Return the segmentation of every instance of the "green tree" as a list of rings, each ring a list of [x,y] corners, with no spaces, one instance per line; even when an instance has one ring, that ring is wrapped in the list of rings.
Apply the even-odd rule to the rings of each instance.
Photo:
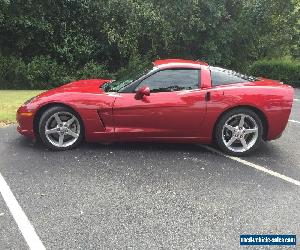
[[[106,74],[106,69],[111,73],[124,72],[136,65],[138,61],[151,60],[158,58],[173,58],[202,59],[210,63],[240,69],[246,68],[248,64],[259,59],[267,58],[291,56],[295,58],[300,57],[300,0],[294,0],[178,0],[161,1],[153,0],[63,0],[59,1],[51,0],[0,0],[0,58],[8,58],[12,57],[27,65],[39,58],[47,58],[53,67],[64,68],[67,76],[62,79],[74,79],[85,75],[77,73],[90,71]]]

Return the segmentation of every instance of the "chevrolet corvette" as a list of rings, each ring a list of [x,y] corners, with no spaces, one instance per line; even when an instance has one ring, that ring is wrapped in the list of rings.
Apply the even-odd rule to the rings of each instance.
[[[63,150],[76,147],[84,140],[88,142],[151,141],[174,143],[192,143],[215,144],[226,153],[237,156],[243,156],[257,149],[263,140],[268,141],[279,138],[287,125],[293,101],[293,88],[278,81],[248,76],[224,68],[209,66],[206,62],[177,59],[156,60],[152,66],[145,70],[134,72],[126,77],[115,81],[107,79],[95,79],[75,81],[45,92],[25,102],[17,111],[18,132],[33,139],[38,139],[46,146],[55,150]]]

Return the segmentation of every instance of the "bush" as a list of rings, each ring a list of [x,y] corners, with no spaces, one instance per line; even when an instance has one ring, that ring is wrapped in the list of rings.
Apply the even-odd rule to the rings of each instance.
[[[8,57],[0,56],[0,89],[47,89],[59,86],[60,85],[71,80],[67,73],[67,71],[64,66],[58,64],[53,60],[49,57],[39,56],[40,57],[35,57],[28,63],[26,63],[21,59],[15,57],[9,56]]]
[[[153,66],[150,59],[146,57],[143,57],[143,58],[137,55],[132,55],[134,56],[131,56],[129,61],[127,65],[124,67],[122,67],[119,71],[118,70],[114,76],[115,79],[121,79],[131,76],[129,75],[134,75],[137,73],[135,72],[140,72],[148,69]]]
[[[18,89],[23,88],[23,86],[27,81],[26,76],[27,72],[26,65],[22,60],[11,56],[9,57],[0,56],[0,88],[3,89]]]
[[[31,62],[27,63],[27,72],[26,76],[27,80],[27,87],[31,89],[47,89],[51,88],[56,87],[62,84],[70,81],[72,79],[68,75],[66,68],[47,56],[41,56],[37,57],[34,57]]]
[[[18,58],[0,56],[0,89],[48,89],[56,87],[68,82],[79,79],[100,78],[111,78],[108,72],[105,65],[98,64],[93,61],[89,62],[81,69],[75,70],[69,70],[63,65],[59,64],[49,56],[41,56],[35,57],[27,63]]]
[[[76,76],[77,79],[90,79],[104,78],[109,78],[111,77],[108,71],[107,70],[106,66],[99,64],[95,63],[94,61],[90,61],[81,69],[77,71]]]
[[[257,61],[250,66],[249,69],[249,73],[256,76],[260,76],[273,79],[282,81],[287,84],[290,84],[296,87],[300,87],[300,61],[294,61],[286,59],[281,60],[279,59],[273,59],[271,60],[263,60]]]

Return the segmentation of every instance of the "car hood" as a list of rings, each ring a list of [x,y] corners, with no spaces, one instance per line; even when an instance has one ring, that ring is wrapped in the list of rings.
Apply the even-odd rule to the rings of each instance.
[[[56,88],[48,90],[40,94],[34,98],[33,99],[30,103],[30,105],[42,105],[42,104],[54,101],[60,101],[63,94],[64,98],[68,96],[70,97],[75,95],[70,95],[73,94],[80,94],[78,93],[85,94],[91,93],[96,94],[103,94],[104,92],[101,87],[104,83],[111,82],[113,82],[113,80],[107,79],[89,79],[85,80],[80,80],[68,83]]]
[[[95,93],[100,94],[98,93],[103,93],[103,91],[101,87],[104,83],[111,82],[114,80],[106,79],[88,79],[86,80],[80,80],[68,83],[56,88],[52,89],[49,90],[39,95],[39,97],[49,96],[54,94],[67,93],[65,92],[90,93]]]
[[[101,87],[104,83],[111,82],[113,81],[109,79],[88,79],[86,80],[80,80],[65,84],[58,88],[57,89],[65,91],[69,91],[79,90],[80,92],[86,90],[92,90],[97,89],[98,93],[100,88]]]

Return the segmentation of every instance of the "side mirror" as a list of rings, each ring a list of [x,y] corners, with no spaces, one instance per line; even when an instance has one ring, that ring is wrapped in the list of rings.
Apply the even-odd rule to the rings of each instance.
[[[145,96],[149,96],[150,94],[150,88],[148,86],[144,86],[140,88],[139,88],[136,93],[135,98],[139,100],[140,99],[141,99]]]

